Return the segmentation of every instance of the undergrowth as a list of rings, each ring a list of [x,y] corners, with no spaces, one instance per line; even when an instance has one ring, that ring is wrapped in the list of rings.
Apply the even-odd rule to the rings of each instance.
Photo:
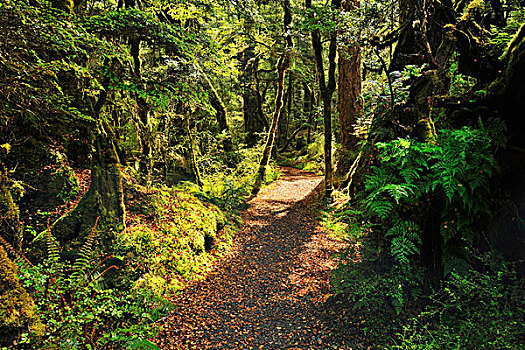
[[[499,121],[492,121],[489,126],[481,125],[477,128],[466,127],[455,130],[441,130],[434,141],[420,142],[407,138],[378,144],[378,161],[365,179],[364,190],[351,204],[347,203],[334,210],[326,221],[328,227],[350,243],[331,279],[334,291],[348,301],[349,313],[339,330],[348,336],[355,337],[376,348],[402,349],[519,349],[525,342],[523,327],[525,304],[524,281],[491,247],[489,234],[484,233],[497,202],[493,184],[499,170],[494,154],[504,143],[504,127]],[[433,258],[429,266],[428,254]]]
[[[184,288],[187,284],[203,278],[212,267],[214,262],[230,250],[236,227],[236,217],[228,217],[216,206],[198,198],[206,195],[195,186],[184,184],[180,188],[171,189],[167,187],[135,190],[131,188],[127,191],[129,198],[130,223],[127,229],[121,233],[117,253],[126,258],[127,263],[123,270],[124,280],[134,281],[134,288],[147,288],[157,295],[169,295]]]

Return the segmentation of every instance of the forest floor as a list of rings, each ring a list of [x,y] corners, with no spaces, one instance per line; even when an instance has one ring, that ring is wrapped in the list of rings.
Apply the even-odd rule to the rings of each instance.
[[[156,343],[163,349],[345,349],[344,340],[329,337],[334,310],[329,310],[326,301],[330,296],[329,272],[337,266],[337,256],[345,247],[344,243],[334,238],[321,225],[318,218],[317,202],[321,189],[322,177],[292,168],[281,168],[283,173],[280,179],[263,190],[249,202],[249,208],[242,212],[243,225],[237,235],[234,247],[234,253],[212,272],[207,279],[185,290],[175,301],[175,311],[163,323]]]

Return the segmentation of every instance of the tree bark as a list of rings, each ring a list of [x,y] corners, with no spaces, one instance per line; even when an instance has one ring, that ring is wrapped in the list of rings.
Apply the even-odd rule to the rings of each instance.
[[[188,117],[185,123],[186,125],[186,130],[188,138],[188,144],[190,160],[192,169],[193,169],[194,174],[196,183],[199,188],[202,188],[203,184],[201,175],[200,170],[198,166],[197,158],[194,146],[194,141],[193,137],[191,133],[190,124],[190,120]]]
[[[311,144],[311,137],[313,129],[313,117],[314,119],[313,110],[313,105],[314,103],[313,98],[313,94],[311,90],[305,81],[303,84],[304,93],[303,100],[303,113],[306,118],[308,126],[307,133],[307,145]]]
[[[257,134],[262,133],[266,125],[265,124],[264,116],[262,113],[262,97],[259,89],[258,72],[258,58],[255,54],[255,45],[251,45],[243,51],[241,62],[245,68],[241,77],[244,86],[243,97],[243,107],[244,127],[246,135],[245,142],[249,147],[253,147],[257,142]]]
[[[0,236],[4,237],[8,243],[15,247],[18,251],[22,251],[23,239],[23,228],[19,216],[19,209],[17,205],[14,201],[10,189],[10,180],[8,176],[8,172],[3,162],[0,159]],[[0,148],[0,153],[4,151],[4,149]]]
[[[215,114],[220,133],[226,133],[225,138],[223,142],[223,147],[225,151],[230,151],[232,148],[232,144],[230,135],[230,131],[228,126],[227,121],[226,109],[222,100],[206,72],[199,66],[198,67],[202,75],[201,82],[204,88],[208,92],[208,96],[211,106],[215,109],[216,113]]]
[[[340,128],[341,144],[341,148],[337,165],[337,173],[342,176],[347,173],[351,165],[354,152],[356,151],[357,138],[354,134],[354,125],[362,110],[362,105],[360,101],[361,89],[361,50],[359,44],[346,39],[339,52],[338,61],[338,115]],[[342,3],[343,10],[350,11],[359,6],[359,0],[347,0]]]
[[[90,186],[75,208],[69,213],[57,220],[51,228],[54,235],[61,243],[71,243],[76,246],[90,233],[94,226],[96,219],[100,216],[98,230],[102,234],[98,238],[103,250],[108,250],[112,244],[116,233],[125,228],[125,209],[122,180],[121,166],[115,145],[115,135],[109,122],[101,116],[102,110],[107,101],[110,79],[106,78],[102,83],[103,88],[92,108],[92,115],[96,123],[91,141],[94,151],[92,155],[91,176]],[[110,65],[109,60],[105,60],[104,66]]]
[[[141,155],[139,161],[139,165],[141,172],[144,176],[145,182],[150,184],[150,178],[152,167],[151,127],[150,114],[150,108],[147,101],[137,93],[135,95],[137,106],[139,133],[140,137],[139,140],[141,148]],[[133,72],[136,83],[141,90],[146,90],[142,83],[140,51],[140,45],[141,41],[138,39],[130,39],[130,53],[133,59],[134,67]]]
[[[324,144],[324,158],[325,198],[330,199],[333,191],[333,177],[332,154],[332,111],[331,102],[333,94],[336,88],[335,71],[336,67],[337,39],[337,33],[332,31],[329,35],[330,38],[328,59],[329,63],[328,72],[328,82],[325,81],[324,63],[322,53],[323,48],[321,40],[321,35],[319,29],[316,29],[311,32],[311,38],[316,66],[317,75],[320,91],[320,97],[323,103]],[[338,9],[341,2],[340,0],[332,0],[332,8]],[[306,9],[312,8],[311,0],[305,0]]]
[[[268,132],[267,138],[256,176],[254,185],[252,189],[252,195],[256,195],[260,190],[265,179],[267,166],[270,159],[277,129],[282,112],[284,89],[285,75],[290,66],[290,54],[289,50],[293,47],[291,36],[288,31],[292,21],[292,18],[289,0],[283,0],[282,4],[284,12],[283,29],[286,36],[286,42],[283,54],[280,56],[277,66],[278,75],[277,84],[277,91],[275,100],[275,104],[271,127]]]

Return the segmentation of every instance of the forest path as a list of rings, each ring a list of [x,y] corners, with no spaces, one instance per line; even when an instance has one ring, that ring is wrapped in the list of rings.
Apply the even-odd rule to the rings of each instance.
[[[236,252],[204,281],[185,291],[176,302],[176,310],[164,323],[156,342],[163,349],[330,349],[337,347],[326,338],[328,326],[323,311],[324,300],[329,290],[329,273],[336,265],[332,255],[342,251],[344,244],[335,240],[320,226],[315,208],[310,205],[319,193],[322,177],[292,168],[281,168],[283,173],[280,179],[262,191],[248,203],[250,208],[241,213],[244,223],[236,238],[235,244]]]

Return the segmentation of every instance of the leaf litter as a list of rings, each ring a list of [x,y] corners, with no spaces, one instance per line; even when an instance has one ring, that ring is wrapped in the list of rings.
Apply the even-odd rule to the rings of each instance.
[[[329,275],[331,270],[337,266],[336,255],[344,250],[346,244],[334,238],[319,223],[315,206],[322,189],[322,177],[292,168],[282,168],[283,176],[277,181],[263,190],[249,202],[249,208],[242,212],[243,226],[235,238],[234,252],[203,281],[188,288],[174,299],[175,311],[162,322],[160,334],[154,341],[163,349],[345,349],[344,341],[329,337],[331,323],[324,308],[326,299],[330,297]]]

